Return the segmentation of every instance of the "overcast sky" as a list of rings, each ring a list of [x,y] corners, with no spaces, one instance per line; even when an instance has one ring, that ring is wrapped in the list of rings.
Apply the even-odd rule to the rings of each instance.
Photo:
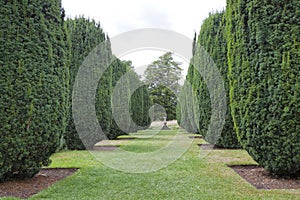
[[[111,38],[122,33],[133,30],[143,28],[157,28],[168,29],[184,35],[192,39],[195,31],[198,33],[200,29],[202,21],[208,16],[209,12],[217,10],[223,10],[226,4],[226,0],[155,0],[148,1],[144,0],[80,0],[62,0],[62,6],[65,8],[67,17],[73,18],[79,15],[83,15],[86,17],[92,18],[100,22],[102,28]],[[138,65],[145,65],[154,60],[164,52],[148,52],[143,55],[142,52],[138,52],[129,54],[121,59],[131,59],[136,68]],[[184,63],[185,72],[188,64],[178,58],[179,61]]]

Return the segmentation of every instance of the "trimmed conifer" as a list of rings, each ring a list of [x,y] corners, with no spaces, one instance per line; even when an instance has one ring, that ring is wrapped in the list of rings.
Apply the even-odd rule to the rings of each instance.
[[[227,19],[227,33],[230,89],[230,99],[231,109],[235,127],[240,141],[243,146],[253,158],[257,162],[266,169],[271,172],[281,175],[295,174],[300,172],[300,139],[299,135],[300,131],[300,78],[299,74],[300,58],[300,24],[299,22],[300,14],[299,10],[300,2],[295,0],[283,1],[250,0],[244,1],[240,1],[228,0],[227,11],[226,15]]]
[[[61,11],[61,0],[53,0],[49,1],[1,1],[0,6],[1,25],[0,32],[0,50],[1,54],[0,59],[0,87],[1,91],[0,102],[1,121],[0,130],[0,181],[16,177],[31,177],[38,172],[43,165],[48,165],[50,161],[49,157],[55,152],[59,144],[59,139],[64,133],[66,126],[68,107],[68,73],[65,38],[66,36],[63,30],[63,17]]]
[[[69,113],[67,130],[64,136],[66,143],[68,149],[73,150],[82,150],[86,148],[79,136],[75,127],[72,114],[72,94],[76,76],[78,71],[84,60],[93,49],[102,42],[106,41],[106,37],[99,23],[97,23],[93,20],[87,19],[83,17],[78,17],[74,19],[67,19],[66,22],[68,37],[70,57],[70,79],[69,83],[70,87],[69,94],[70,102]],[[103,105],[106,106],[106,105],[103,101]],[[111,52],[108,53],[111,54]]]

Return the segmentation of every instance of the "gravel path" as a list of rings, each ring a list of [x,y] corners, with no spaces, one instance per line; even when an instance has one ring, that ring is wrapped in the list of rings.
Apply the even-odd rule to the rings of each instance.
[[[151,126],[163,126],[163,121],[155,121],[151,123]],[[178,125],[177,122],[177,120],[173,120],[171,121],[167,121],[167,125]]]

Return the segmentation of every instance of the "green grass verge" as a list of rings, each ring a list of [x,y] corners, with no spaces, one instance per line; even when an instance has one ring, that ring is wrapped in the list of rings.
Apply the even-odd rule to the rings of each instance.
[[[72,167],[81,168],[75,174],[55,184],[29,199],[123,199],[193,199],[280,199],[299,199],[300,190],[257,190],[243,179],[227,166],[227,164],[251,164],[255,163],[247,153],[243,150],[214,150],[209,152],[206,157],[202,158],[199,157],[201,150],[197,144],[205,142],[200,139],[195,139],[188,151],[179,159],[167,167],[155,172],[140,174],[125,173],[111,169],[103,165],[98,161],[87,151],[69,151],[56,153],[52,157],[52,163],[50,167]],[[150,130],[137,133],[130,136],[139,138],[134,140],[126,141],[120,147],[125,150],[137,152],[145,152],[154,151],[167,144],[174,135],[176,131],[169,131],[155,132]],[[100,153],[111,153],[104,151]],[[5,199],[13,199],[11,198],[2,198]]]

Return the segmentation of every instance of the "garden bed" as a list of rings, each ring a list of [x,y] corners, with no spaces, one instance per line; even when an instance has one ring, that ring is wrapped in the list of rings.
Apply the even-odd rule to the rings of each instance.
[[[75,168],[44,168],[46,169],[41,169],[41,171],[32,178],[28,178],[23,180],[14,180],[2,183],[0,183],[0,197],[8,197],[27,198],[35,194],[48,187],[56,182],[69,176],[78,170]]]
[[[266,190],[275,189],[300,189],[300,177],[285,178],[275,177],[273,176],[263,168],[257,165],[231,165],[233,166],[229,166],[243,178],[257,189],[268,189]]]

